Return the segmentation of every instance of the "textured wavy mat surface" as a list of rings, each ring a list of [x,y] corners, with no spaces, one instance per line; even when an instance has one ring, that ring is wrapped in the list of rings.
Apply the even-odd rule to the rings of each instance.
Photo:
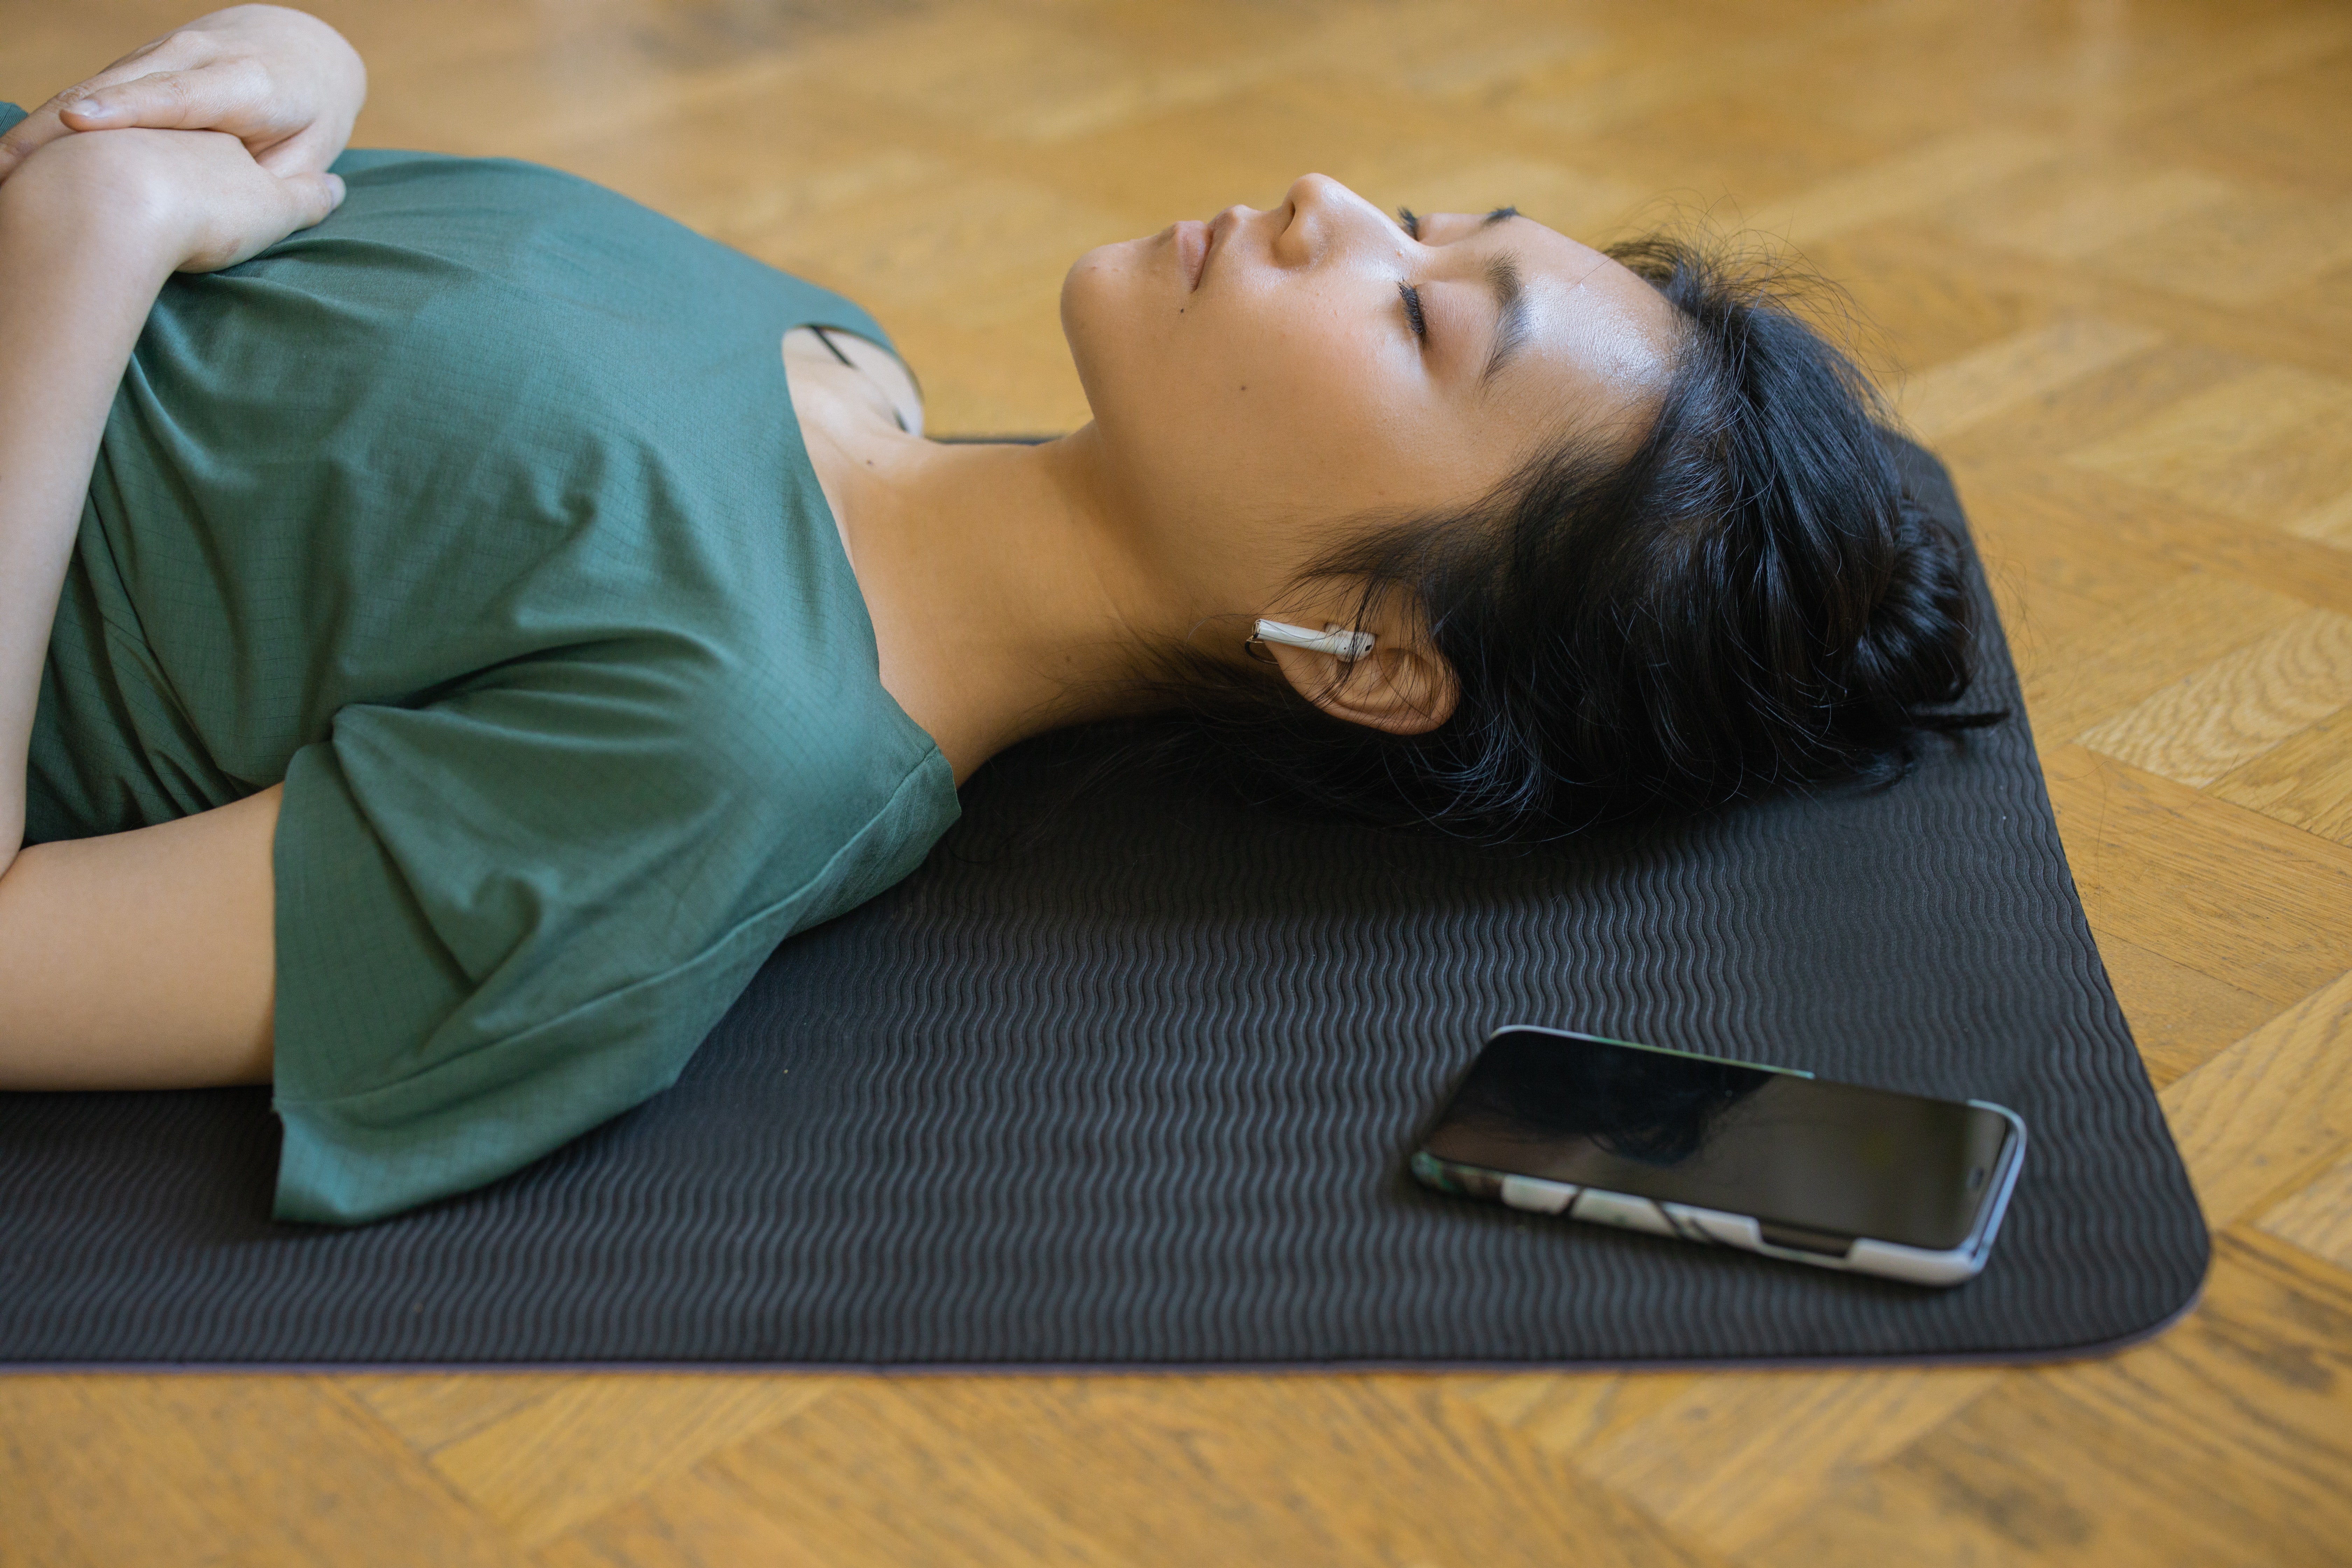
[[[2030,1355],[2112,1343],[2158,1326],[2194,1296],[2208,1256],[2204,1227],[2074,897],[2025,724],[2014,719],[1882,793],[1777,802],[1694,823],[1508,855],[1281,819],[1135,777],[1068,799],[1069,742],[1007,757],[967,789],[967,820],[910,882],[780,951],[671,1092],[493,1189],[352,1234],[279,1227],[266,1219],[276,1138],[263,1092],[0,1098],[0,1358],[19,1362],[362,1363],[1333,1363]],[[2003,1236],[1980,1279],[1936,1293],[1428,1195],[1402,1173],[1416,1129],[1489,1028],[1510,1020],[1573,1026],[2019,1109],[2033,1142]],[[1984,697],[2018,707],[2014,676],[1995,635]],[[1918,489],[1957,521],[1946,479],[1919,464]]]

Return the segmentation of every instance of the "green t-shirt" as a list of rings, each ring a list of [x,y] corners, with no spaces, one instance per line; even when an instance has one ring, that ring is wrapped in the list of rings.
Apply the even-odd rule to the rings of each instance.
[[[950,766],[880,684],[872,626],[796,426],[779,351],[786,329],[817,323],[887,342],[866,313],[581,179],[516,163],[369,151],[339,162],[350,195],[337,214],[236,268],[166,285],[111,409],[45,669],[30,766],[30,842],[113,832],[216,806],[284,781],[276,845],[276,1107],[286,1129],[275,1212],[286,1219],[362,1222],[496,1179],[664,1089],[781,940],[863,901],[912,871],[959,810]]]

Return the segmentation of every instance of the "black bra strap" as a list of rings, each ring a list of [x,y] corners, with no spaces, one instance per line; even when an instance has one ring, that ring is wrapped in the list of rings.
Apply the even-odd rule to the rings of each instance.
[[[828,331],[824,327],[810,324],[808,330],[814,332],[840,363],[863,374],[867,374],[849,358],[833,340]],[[894,422],[902,432],[908,429],[905,417],[897,409],[894,403],[890,411]]]
[[[857,368],[855,363],[835,342],[825,328],[811,324],[810,329],[840,363],[854,369]]]

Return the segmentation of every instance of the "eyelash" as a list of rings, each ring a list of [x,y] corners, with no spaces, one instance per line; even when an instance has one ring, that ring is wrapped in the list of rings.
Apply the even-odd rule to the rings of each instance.
[[[1418,290],[1411,284],[1400,282],[1399,287],[1408,321],[1416,338],[1425,343],[1427,339],[1426,321]],[[1398,210],[1398,217],[1401,226],[1409,237],[1418,240],[1420,234],[1420,218],[1411,208],[1401,206]]]
[[[1399,288],[1409,323],[1416,337],[1425,344],[1427,338],[1426,321],[1418,289],[1411,284],[1400,282]],[[1399,206],[1398,216],[1401,226],[1410,237],[1419,240],[1421,224],[1418,216],[1410,207]],[[1486,220],[1491,223],[1502,218],[1519,216],[1515,205],[1495,209]]]

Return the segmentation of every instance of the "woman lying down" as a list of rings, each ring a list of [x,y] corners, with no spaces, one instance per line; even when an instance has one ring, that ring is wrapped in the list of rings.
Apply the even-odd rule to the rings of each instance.
[[[365,89],[362,62],[335,31],[299,12],[246,5],[194,22],[16,122],[0,147],[0,1088],[127,1089],[272,1081],[285,1135],[276,1212],[288,1219],[362,1222],[493,1180],[664,1089],[777,943],[904,879],[958,816],[957,786],[998,751],[1055,727],[1167,710],[1286,797],[1337,813],[1487,837],[1552,834],[1624,810],[1719,802],[1787,782],[1899,772],[1915,731],[1964,726],[1969,621],[1957,542],[1906,507],[1861,376],[1769,291],[1663,239],[1599,252],[1506,209],[1390,217],[1331,179],[1080,256],[1063,285],[1062,322],[1094,417],[1043,447],[930,443],[913,378],[862,310],[574,177],[520,163],[342,149]]]

